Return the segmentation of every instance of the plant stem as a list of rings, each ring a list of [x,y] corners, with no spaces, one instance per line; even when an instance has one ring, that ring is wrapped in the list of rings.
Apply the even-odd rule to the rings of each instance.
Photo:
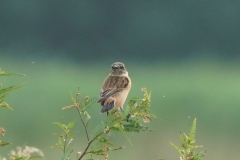
[[[80,119],[84,127],[85,131],[85,133],[87,137],[88,143],[90,139],[89,140],[89,135],[87,129],[87,127],[83,120],[78,106],[75,107],[77,108],[79,115]]]
[[[85,155],[86,155],[88,150],[90,146],[94,141],[95,140],[102,134],[104,133],[102,132],[99,133],[99,134],[94,137],[91,141],[89,141],[87,146],[82,154],[79,158],[78,160],[81,160],[84,156]]]
[[[81,113],[79,107],[80,109],[80,106],[81,103],[78,103],[79,98],[80,95],[79,88],[78,86],[78,91],[76,96],[76,100],[77,104],[78,104],[79,104],[80,105],[75,105],[77,106],[76,107],[78,111],[80,119],[84,127],[85,133],[88,141],[89,143],[90,138],[89,140],[89,135],[87,129],[87,127],[82,118]]]
[[[68,134],[65,134],[64,139],[63,152],[64,154],[66,150],[67,135]]]

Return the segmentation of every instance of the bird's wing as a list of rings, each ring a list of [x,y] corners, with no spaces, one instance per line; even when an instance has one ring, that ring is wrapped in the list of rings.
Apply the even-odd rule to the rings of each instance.
[[[108,76],[105,80],[102,87],[102,91],[100,93],[100,100],[99,98],[98,103],[103,102],[108,98],[120,92],[127,87],[129,83],[129,79],[127,77],[123,76]]]

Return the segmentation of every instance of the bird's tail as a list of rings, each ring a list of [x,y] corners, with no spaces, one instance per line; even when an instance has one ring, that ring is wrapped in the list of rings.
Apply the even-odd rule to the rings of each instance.
[[[108,112],[114,108],[114,101],[112,101],[102,106],[101,113]]]

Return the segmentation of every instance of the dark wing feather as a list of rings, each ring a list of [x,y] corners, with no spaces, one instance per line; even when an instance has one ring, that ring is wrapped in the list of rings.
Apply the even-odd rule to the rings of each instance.
[[[114,108],[114,101],[112,101],[108,103],[102,107],[101,112],[102,113],[107,112]]]
[[[103,94],[100,93],[100,97],[101,96],[99,100],[98,101],[99,104],[101,101],[101,105],[103,105],[104,101],[108,98],[122,91],[122,89],[118,89],[116,90],[105,90],[105,93]]]

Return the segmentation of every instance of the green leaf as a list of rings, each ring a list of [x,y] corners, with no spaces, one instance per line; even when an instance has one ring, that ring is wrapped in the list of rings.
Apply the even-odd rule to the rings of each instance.
[[[8,95],[9,94],[5,94],[0,97],[0,102],[2,102]]]
[[[0,139],[0,147],[6,146],[12,144],[7,142],[2,142]]]
[[[126,108],[126,113],[128,114],[134,112],[136,109],[135,105],[137,102],[137,101],[141,100],[138,98],[133,98],[129,100],[128,103],[127,107]]]
[[[184,149],[188,149],[191,144],[191,141],[189,137],[184,133],[181,135],[181,144]]]
[[[135,132],[139,133],[141,130],[140,131],[141,128],[134,126],[130,124],[125,124],[123,125],[124,127],[124,131],[129,132]]]
[[[102,150],[92,150],[87,153],[91,153],[97,155],[104,155],[106,151]]]
[[[115,124],[113,130],[118,131],[133,132],[138,132],[138,133],[142,131],[147,131],[149,130],[148,127],[142,125],[136,120],[132,120],[132,119],[130,120],[126,123],[122,124],[122,126],[120,125]]]
[[[25,83],[21,83],[23,84],[15,85],[11,86],[6,88],[0,89],[0,94],[7,93],[18,88],[22,87]]]
[[[68,129],[70,129],[74,126],[75,120],[70,122],[69,122],[67,126]]]
[[[14,110],[5,102],[3,102],[6,97],[7,97],[9,92],[15,89],[22,87],[24,84],[25,83],[18,85],[14,85],[6,88],[0,89],[0,95],[3,94],[5,94],[0,97],[0,107],[5,108],[9,108],[7,109]]]
[[[183,155],[184,153],[184,151],[183,151],[178,147],[174,144],[173,143],[169,143],[181,154],[179,155]]]
[[[16,73],[5,73],[5,72],[1,70],[1,67],[0,70],[0,76],[26,76],[24,74]]]
[[[51,148],[63,148],[63,144],[61,136],[60,138],[59,136],[58,143],[57,142],[55,146],[51,146]]]
[[[59,137],[57,145],[59,148],[62,148],[63,146],[62,138],[60,137]]]
[[[112,146],[115,146],[109,142],[106,138],[102,137],[99,136],[98,138],[99,142]]]
[[[113,128],[117,130],[117,131],[122,130],[122,128],[120,124],[119,123],[115,123],[113,126]]]
[[[67,126],[64,124],[62,124],[58,122],[54,122],[53,124],[58,126],[60,128],[66,133],[69,131]]]
[[[194,160],[202,160],[200,159],[206,155],[203,153],[199,153],[201,154],[197,154],[194,156]]]
[[[196,127],[196,118],[195,118],[192,124],[190,131],[189,136],[191,139],[195,139]]]
[[[90,99],[89,99],[86,101],[84,101],[84,107],[87,108],[88,107],[98,99],[95,97]]]
[[[124,130],[124,131],[129,132],[138,132],[138,133],[142,131],[148,131],[149,130],[148,127],[142,125],[138,122],[133,120],[130,120],[130,123],[126,124],[123,124]]]
[[[128,105],[131,106],[135,105],[135,103],[139,100],[141,99],[135,97],[133,98],[128,101]]]
[[[67,139],[70,139],[77,133],[75,132],[73,133],[68,134]]]
[[[95,101],[96,103],[97,98],[95,97],[96,98],[87,99],[89,100],[84,99],[80,106],[82,112],[85,112]],[[87,117],[90,118],[90,117],[87,112]]]
[[[200,145],[198,146],[192,146],[191,149],[203,148],[201,147],[204,147]]]

